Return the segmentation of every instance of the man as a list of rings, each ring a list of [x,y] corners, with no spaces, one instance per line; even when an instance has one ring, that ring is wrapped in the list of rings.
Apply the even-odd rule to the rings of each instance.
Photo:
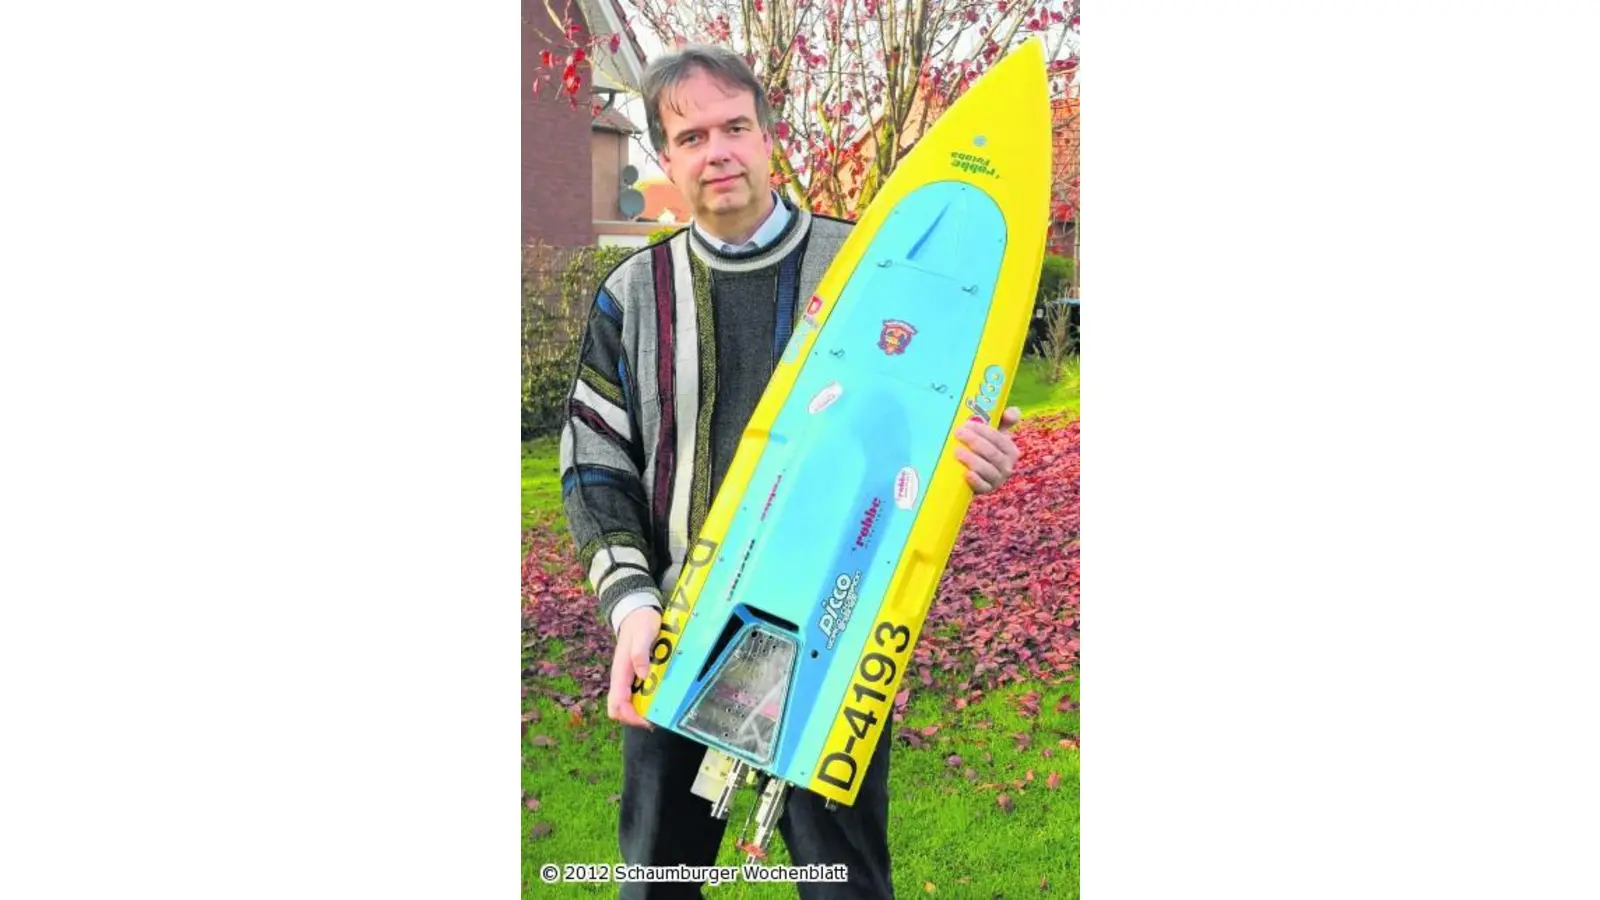
[[[603,280],[588,322],[561,446],[564,502],[580,557],[600,602],[600,613],[617,635],[608,702],[609,717],[624,724],[624,777],[619,835],[623,860],[632,865],[714,865],[727,823],[710,817],[708,803],[690,792],[706,747],[647,724],[631,706],[631,680],[648,675],[650,647],[658,636],[664,594],[669,592],[800,313],[851,228],[848,222],[817,216],[779,196],[771,187],[772,117],[764,92],[741,57],[723,48],[691,47],[656,60],[645,74],[643,89],[649,133],[669,177],[694,210],[692,227],[630,256]],[[779,829],[796,864],[846,864],[849,885],[802,884],[802,898],[892,897],[887,834],[889,729],[885,729],[854,806],[828,811],[821,797],[798,788],[790,793]],[[964,426],[957,455],[969,467],[968,481],[975,493],[989,493],[1009,478],[1019,454],[1006,431],[1021,418],[1016,408],[1006,410],[998,429],[974,423]],[[625,885],[623,898],[700,897],[695,884]]]

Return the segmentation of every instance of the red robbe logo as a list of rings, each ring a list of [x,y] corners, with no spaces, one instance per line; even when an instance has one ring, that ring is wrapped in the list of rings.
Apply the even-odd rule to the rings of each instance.
[[[903,353],[917,332],[915,328],[908,323],[897,320],[885,320],[878,345],[887,355],[898,355]]]

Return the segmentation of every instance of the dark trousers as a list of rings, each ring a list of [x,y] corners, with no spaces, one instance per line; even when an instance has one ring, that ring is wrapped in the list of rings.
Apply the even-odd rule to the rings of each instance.
[[[710,817],[710,802],[690,792],[706,750],[702,744],[660,728],[652,731],[623,727],[624,776],[619,831],[621,853],[626,864],[715,866],[728,823]],[[893,895],[888,844],[888,779],[891,732],[887,728],[865,773],[855,806],[826,810],[822,796],[791,786],[778,827],[795,865],[844,863],[848,868],[849,883],[799,883],[798,888],[801,900],[890,900]],[[702,899],[699,884],[626,884],[619,895],[624,900]]]

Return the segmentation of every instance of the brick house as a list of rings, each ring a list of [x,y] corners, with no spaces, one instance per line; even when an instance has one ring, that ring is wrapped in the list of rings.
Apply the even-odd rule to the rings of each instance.
[[[1051,205],[1051,225],[1048,238],[1048,253],[1075,258],[1077,252],[1076,231],[1078,214],[1079,192],[1076,183],[1079,177],[1079,101],[1075,90],[1071,95],[1052,100],[1053,182]]]
[[[592,221],[596,243],[601,245],[644,246],[650,234],[661,226],[642,214],[630,219],[621,208],[621,194],[624,187],[623,168],[628,165],[629,145],[643,131],[616,109],[604,109],[594,119],[592,126]],[[637,181],[630,187],[644,193],[645,184]]]
[[[575,108],[560,88],[560,64],[573,49],[559,33],[560,23],[552,22],[544,0],[522,0],[522,56],[521,79],[522,131],[522,242],[539,241],[560,247],[595,244],[598,222],[607,206],[614,207],[619,186],[614,175],[606,182],[596,170],[597,160],[619,172],[615,157],[628,134],[618,134],[618,122],[627,120],[609,109],[596,116],[592,104],[607,107],[617,92],[638,89],[646,59],[615,0],[550,0],[548,9],[563,18],[569,17],[589,34],[620,37],[618,49],[613,53],[603,40],[582,66],[589,93]],[[544,84],[536,97],[533,88],[537,76],[552,72],[541,65],[541,54],[547,51],[558,61],[554,80]],[[625,161],[625,145],[620,151]]]

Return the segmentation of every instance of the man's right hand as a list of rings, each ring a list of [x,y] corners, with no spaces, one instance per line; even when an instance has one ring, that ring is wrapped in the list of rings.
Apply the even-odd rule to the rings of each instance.
[[[632,682],[636,678],[642,681],[648,677],[650,668],[650,651],[659,634],[662,619],[660,610],[650,607],[644,607],[629,613],[620,625],[612,664],[608,706],[609,717],[626,725],[649,729],[654,727],[635,711],[632,701]]]

